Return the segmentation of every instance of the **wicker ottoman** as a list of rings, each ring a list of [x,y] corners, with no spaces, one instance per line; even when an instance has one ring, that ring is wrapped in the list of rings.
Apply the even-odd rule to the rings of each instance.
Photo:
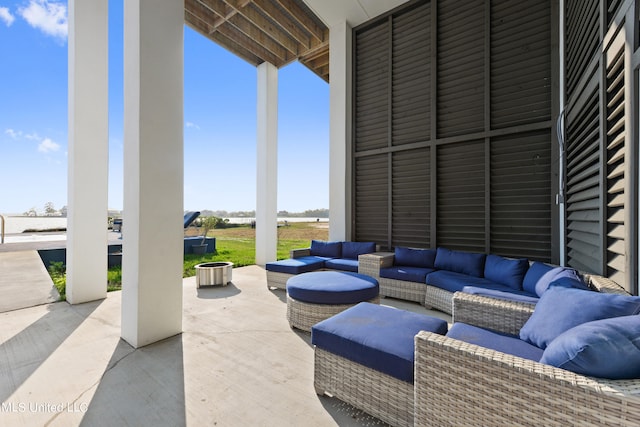
[[[377,280],[368,276],[351,272],[329,271],[320,271],[300,274],[288,279],[286,286],[287,292],[287,318],[291,326],[309,332],[313,325],[334,315],[358,303],[366,301],[379,304],[379,286]]]
[[[446,321],[437,318],[379,305],[361,303],[312,327],[312,339],[315,349],[314,387],[318,394],[327,393],[394,426],[413,426],[414,414],[414,337],[422,330],[444,335],[448,328]]]

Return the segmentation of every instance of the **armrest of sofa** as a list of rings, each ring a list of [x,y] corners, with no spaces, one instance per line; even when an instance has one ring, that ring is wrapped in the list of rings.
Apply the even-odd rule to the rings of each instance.
[[[483,328],[514,335],[518,335],[522,327],[530,317],[534,310],[536,304],[516,301],[512,301],[484,296],[480,295],[468,294],[464,292],[456,292],[453,296],[453,306],[452,321],[465,323]]]
[[[593,289],[599,292],[604,293],[609,293],[618,294],[629,295],[629,293],[617,283],[614,281],[605,277],[593,274],[585,273],[583,276],[585,282]]]
[[[429,332],[422,331],[415,337],[414,410],[414,422],[416,426],[437,425],[466,425],[470,423],[486,425],[513,425],[522,420],[538,425],[610,425],[629,426],[636,425],[640,417],[640,380],[606,380],[582,376],[571,372],[481,347]]]
[[[290,258],[297,258],[306,256],[310,256],[310,248],[301,248],[297,249],[294,249],[290,250]]]
[[[376,252],[374,253],[363,254],[358,256],[358,273],[367,275],[378,279],[379,275],[380,269],[389,267],[393,265],[394,257],[394,253],[386,252]]]

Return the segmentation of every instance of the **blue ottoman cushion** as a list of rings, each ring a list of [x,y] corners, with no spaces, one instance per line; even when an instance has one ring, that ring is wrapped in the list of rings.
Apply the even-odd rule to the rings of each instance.
[[[327,271],[320,271],[301,274],[288,279],[286,286],[287,292],[290,297],[298,301],[316,304],[354,304],[359,302],[371,300],[379,295],[379,286],[377,280],[371,277],[356,273],[349,272]]]
[[[293,274],[299,274],[314,271],[323,268],[327,258],[315,256],[308,256],[304,257],[293,258],[267,263],[265,266],[266,270],[275,272]]]
[[[535,361],[539,361],[543,354],[543,350],[533,345],[522,340],[516,336],[500,333],[484,329],[463,323],[455,323],[446,335],[448,337],[494,350]]]
[[[447,322],[441,319],[384,306],[363,302],[317,324],[312,327],[312,344],[322,349],[373,369],[382,372],[406,382],[413,383],[414,375],[414,338],[421,329],[444,335],[447,331]]]

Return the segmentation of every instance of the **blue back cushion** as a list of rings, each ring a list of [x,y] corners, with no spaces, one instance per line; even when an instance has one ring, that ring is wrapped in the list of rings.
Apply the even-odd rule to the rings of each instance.
[[[549,275],[554,276],[559,270],[560,272],[561,267],[557,267],[551,266],[541,262],[536,262],[532,263],[527,271],[523,280],[523,289],[532,294],[536,294],[536,284],[547,274],[551,272],[555,267],[556,271]],[[544,279],[549,283],[550,283],[550,279]]]
[[[341,257],[349,259],[357,259],[359,255],[364,254],[375,252],[376,248],[375,242],[342,242],[342,253]]]
[[[317,256],[335,258],[340,258],[342,255],[342,242],[333,242],[313,240],[311,242],[310,255]]]
[[[503,284],[514,289],[521,290],[522,288],[523,279],[529,267],[528,259],[509,259],[499,256],[490,254],[486,257],[484,273],[484,277],[497,283]]]
[[[540,362],[588,376],[615,379],[640,379],[640,316],[632,315],[601,320],[585,323],[568,330],[551,342],[545,350]]]
[[[464,252],[451,250],[440,247],[437,250],[434,264],[437,269],[450,271],[469,275],[477,277],[483,277],[486,254]]]
[[[436,250],[430,249],[418,249],[403,247],[395,247],[394,265],[425,268],[433,268],[436,255]]]
[[[640,310],[640,297],[615,294],[608,294],[554,286],[549,288],[540,299],[533,313],[524,325],[520,331],[520,338],[532,344],[544,349],[557,337],[564,332],[578,325],[592,321],[609,318],[637,314]]]

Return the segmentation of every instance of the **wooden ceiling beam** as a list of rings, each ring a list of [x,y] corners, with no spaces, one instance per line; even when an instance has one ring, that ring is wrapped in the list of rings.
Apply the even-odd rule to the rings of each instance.
[[[262,59],[278,67],[282,66],[287,61],[275,55],[236,28],[228,24],[218,27],[216,32],[221,34],[234,41],[238,45],[251,52]]]
[[[284,9],[303,27],[320,42],[325,42],[325,35],[323,29],[317,25],[315,21],[309,17],[307,13],[293,0],[274,0]]]
[[[262,31],[294,55],[298,55],[299,51],[298,43],[286,32],[279,26],[267,19],[251,7],[246,7],[239,10],[238,13],[250,22],[251,22]]]
[[[286,62],[290,57],[286,49],[272,38],[240,14],[236,14],[228,20],[228,23],[232,25],[243,33],[248,37]]]
[[[304,48],[303,51],[309,49],[312,45],[311,37],[302,29],[291,18],[282,12],[269,0],[255,0],[251,3],[258,8],[263,13],[280,26],[285,31],[301,44]]]
[[[219,19],[219,16],[212,10],[204,5],[201,1],[195,0],[184,0],[185,10],[191,13],[195,17],[208,24],[209,30],[210,32],[216,19]]]

